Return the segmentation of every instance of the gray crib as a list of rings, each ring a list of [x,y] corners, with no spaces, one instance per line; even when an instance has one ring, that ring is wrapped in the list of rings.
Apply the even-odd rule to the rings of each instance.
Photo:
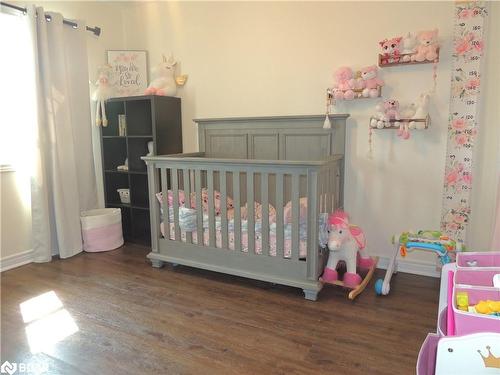
[[[318,217],[321,212],[330,212],[343,206],[343,187],[346,115],[330,115],[332,129],[322,129],[324,116],[293,116],[246,118],[197,119],[200,153],[145,157],[148,173],[152,250],[148,255],[154,267],[160,267],[167,262],[302,288],[306,299],[315,300],[322,284],[318,281],[327,257],[327,251],[318,245]],[[181,189],[187,196],[194,195],[196,211],[196,228],[191,232],[181,233],[179,222],[179,193]],[[307,237],[306,242],[307,256],[299,256],[299,225],[303,225],[302,219],[306,219]],[[232,197],[234,210],[231,233],[234,243],[230,250],[226,197]],[[285,240],[283,209],[287,201],[291,207],[291,235]],[[258,253],[256,250],[256,225],[254,201],[262,205]],[[202,205],[202,188],[208,192],[208,229],[204,223]],[[241,207],[246,205],[248,211],[245,236],[246,248],[243,252]],[[270,231],[269,204],[276,208],[273,226],[273,255],[270,250]],[[216,216],[214,191],[220,191],[220,215]],[[307,198],[306,218],[302,218],[300,208],[300,198]],[[168,203],[167,186],[172,192],[174,202]],[[285,256],[285,241],[292,251]],[[160,191],[163,197],[160,205],[156,197]],[[191,207],[191,200],[186,198],[185,207]]]

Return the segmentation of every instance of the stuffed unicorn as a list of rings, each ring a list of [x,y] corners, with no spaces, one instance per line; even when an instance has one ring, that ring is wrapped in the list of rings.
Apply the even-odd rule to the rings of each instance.
[[[167,59],[163,54],[163,61],[154,68],[152,70],[152,75],[156,77],[149,85],[145,91],[145,95],[175,96],[177,92],[177,86],[183,86],[187,78],[187,75],[182,75],[176,78],[175,75],[175,67],[177,63],[171,53]]]
[[[105,101],[110,98],[113,94],[113,88],[111,82],[110,84],[112,73],[112,67],[108,64],[98,68],[98,79],[95,84],[96,87],[92,95],[92,99],[97,102],[96,109],[95,121],[97,126],[101,125],[105,127],[109,124],[106,116],[105,107]]]
[[[322,278],[325,282],[333,282],[338,280],[338,273],[336,268],[340,260],[345,261],[347,270],[343,278],[344,286],[352,288],[358,286],[362,281],[361,277],[356,271],[357,264],[363,268],[370,268],[374,262],[365,251],[366,241],[363,231],[358,227],[349,223],[349,218],[347,213],[339,210],[330,215],[329,220],[329,237],[328,241],[329,257]]]

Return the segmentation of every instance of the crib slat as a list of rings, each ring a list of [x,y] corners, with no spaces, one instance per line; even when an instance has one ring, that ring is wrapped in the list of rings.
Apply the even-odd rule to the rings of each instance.
[[[344,208],[344,164],[345,160],[338,160],[336,164],[337,164],[337,171],[336,175],[338,190],[338,199],[337,206],[340,208]]]
[[[197,244],[201,246],[205,245],[204,244],[203,238],[203,210],[201,194],[201,187],[202,183],[201,176],[201,170],[196,169],[195,174],[195,198],[196,204],[197,226]]]
[[[153,164],[147,164],[148,178],[148,186],[150,205],[150,212],[151,234],[151,244],[152,252],[159,253],[159,241],[160,235],[158,231],[160,230],[160,212],[158,206],[156,202],[156,194],[160,189],[158,181],[158,174],[156,166]]]
[[[326,203],[327,189],[326,191],[327,185],[327,179],[326,170],[322,170],[320,173],[320,198],[321,196],[320,203],[320,210],[323,212],[327,211],[326,210]]]
[[[298,260],[299,256],[299,202],[299,177],[301,176],[295,173],[292,176],[292,194],[291,198],[292,206],[292,218],[291,249],[291,259]]]
[[[172,167],[171,172],[171,177],[173,196],[173,203],[174,221],[174,225],[175,241],[181,241],[180,233],[179,220],[179,199],[178,176],[178,169]]]
[[[190,200],[191,195],[190,176],[189,169],[184,168],[183,171],[184,192],[185,194],[185,207],[190,208],[191,208],[191,198]],[[192,234],[189,230],[187,233],[186,231],[186,243],[192,243]]]
[[[233,171],[232,176],[233,174],[233,191],[234,213],[234,250],[241,251],[241,211],[240,188],[240,175],[239,171]]]
[[[268,188],[268,180],[269,176],[268,173],[261,173],[261,198],[262,208],[261,231],[261,249],[263,255],[269,255],[270,251],[269,246],[269,211]]]
[[[248,254],[255,254],[255,215],[254,192],[254,175],[252,171],[247,171],[246,175],[247,179],[247,230]]]
[[[284,200],[283,196],[284,194],[283,187],[283,183],[284,175],[276,173],[276,178],[276,256],[280,258],[284,258],[284,204]]]
[[[333,212],[333,209],[335,205],[333,195],[333,178],[334,172],[331,164],[328,164],[328,180],[327,178],[328,183],[327,190],[328,194],[326,204],[326,211],[324,212]]]
[[[166,239],[170,239],[170,231],[169,214],[168,193],[167,172],[166,168],[161,168],[161,173],[160,171],[161,177],[162,199],[161,205],[163,212],[163,225]]]
[[[221,224],[222,244],[222,248],[228,248],[228,231],[227,208],[227,200],[226,177],[226,172],[221,170],[220,175],[220,180],[221,202]]]
[[[318,244],[319,240],[318,235],[318,218],[319,200],[317,199],[319,187],[318,184],[318,172],[309,170],[307,178],[308,188],[307,186],[308,196],[308,204],[307,213],[308,217],[307,240],[307,275],[310,280],[316,281],[319,276],[318,264],[319,260],[319,253]]]
[[[215,220],[214,197],[214,187],[213,174],[213,170],[207,170],[207,180],[208,198],[208,202],[209,232],[209,246],[214,247],[216,243]]]

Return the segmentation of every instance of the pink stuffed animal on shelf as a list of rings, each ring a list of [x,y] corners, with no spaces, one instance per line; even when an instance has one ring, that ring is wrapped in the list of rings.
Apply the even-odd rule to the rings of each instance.
[[[356,82],[353,76],[353,72],[351,68],[347,67],[340,67],[334,74],[335,82],[333,86],[333,93],[334,99],[339,100],[350,100],[354,99],[355,95],[353,90],[356,86]]]
[[[384,64],[399,62],[402,49],[402,45],[401,45],[403,38],[401,37],[396,37],[389,39],[385,39],[379,42],[382,50],[382,58],[381,63]]]
[[[419,62],[428,61],[436,61],[438,58],[438,53],[437,51],[439,46],[438,41],[438,29],[427,31],[420,31],[417,35],[417,39],[418,43],[415,54],[411,56],[411,61]]]
[[[399,108],[399,102],[396,100],[392,99],[390,100],[384,101],[384,112],[385,116],[384,120],[386,121],[393,120],[398,120],[400,119]]]
[[[364,83],[363,85],[362,97],[369,97],[374,98],[379,96],[379,91],[380,87],[384,85],[384,81],[378,76],[378,70],[377,66],[373,65],[361,69],[361,77]]]

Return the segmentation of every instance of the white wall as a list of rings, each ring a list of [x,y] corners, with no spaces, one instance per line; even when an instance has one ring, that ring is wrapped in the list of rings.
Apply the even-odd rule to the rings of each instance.
[[[12,171],[0,171],[0,259],[2,263],[6,260],[28,251],[32,248],[31,241],[31,225],[29,180],[26,175]]]
[[[31,221],[29,187],[29,179],[22,170],[12,172],[0,172],[1,194],[1,226],[0,259],[2,263],[2,268],[7,265],[14,264],[18,261],[23,262],[28,258],[27,253],[31,248]],[[66,18],[86,20],[89,26],[102,26],[102,35],[98,38],[89,33],[88,38],[88,62],[81,62],[89,64],[90,78],[95,82],[97,66],[106,62],[105,55],[105,50],[123,48],[122,23],[120,11],[122,4],[109,2],[48,2],[38,1],[34,3],[43,7],[47,11],[54,11],[62,13]],[[97,171],[96,171],[101,203],[102,205],[102,174],[99,163]],[[95,150],[98,154],[99,150],[97,131],[94,135]]]
[[[365,228],[371,253],[389,256],[392,251],[388,241],[392,234],[411,228],[439,228],[445,152],[449,96],[451,34],[453,22],[453,2],[418,2],[240,3],[135,3],[123,10],[127,47],[148,49],[151,64],[158,62],[162,54],[172,51],[181,64],[180,72],[189,74],[188,82],[181,92],[183,100],[183,135],[185,152],[197,149],[196,129],[190,119],[198,117],[246,116],[324,113],[324,89],[330,84],[332,71],[343,64],[358,68],[377,63],[378,40],[407,32],[438,27],[443,44],[439,66],[437,91],[431,106],[432,127],[427,131],[412,135],[410,140],[401,142],[391,130],[375,133],[373,159],[368,158],[368,120],[376,102],[371,100],[351,102],[342,109],[352,115],[348,125],[346,184],[346,206],[354,222]],[[421,92],[430,90],[432,86],[432,64],[383,69],[382,74],[387,84],[383,96],[396,98],[403,102],[415,100]],[[412,253],[411,257],[434,265],[435,257]]]

